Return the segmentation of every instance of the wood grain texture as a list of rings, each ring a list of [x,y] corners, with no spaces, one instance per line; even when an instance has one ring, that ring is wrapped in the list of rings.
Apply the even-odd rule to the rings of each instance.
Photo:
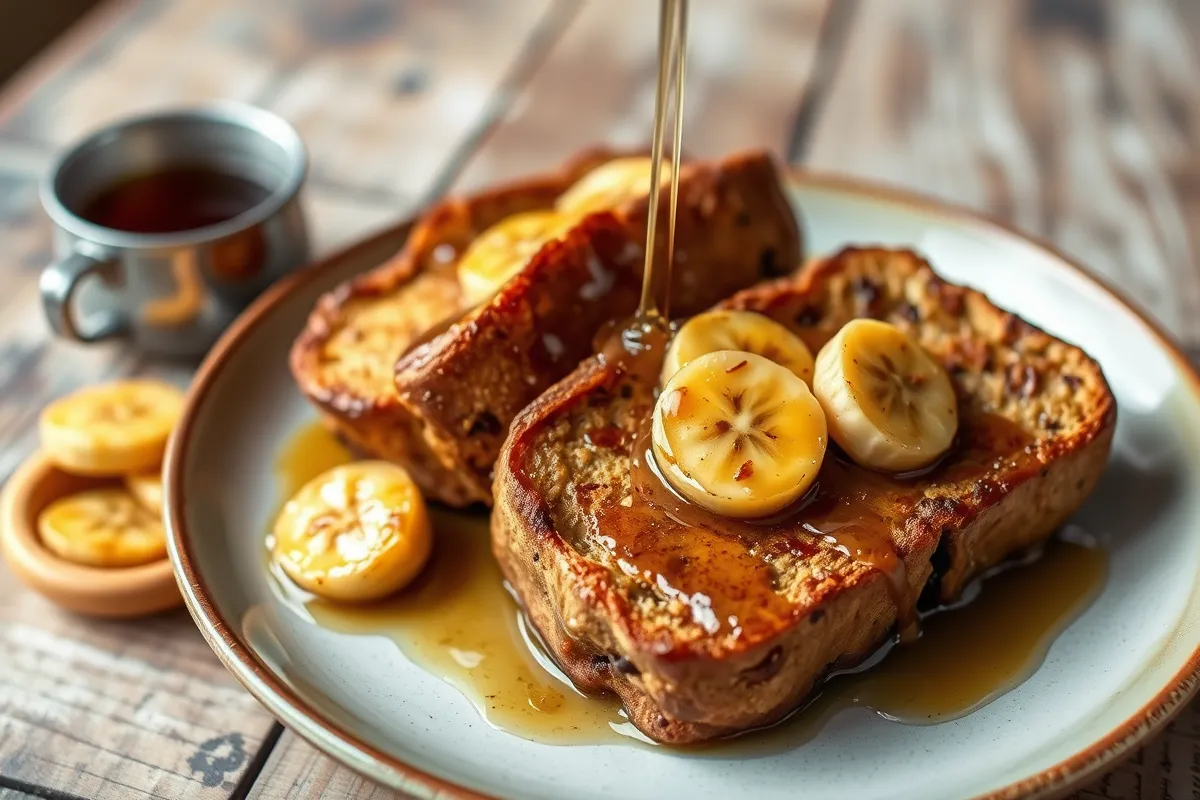
[[[305,201],[318,252],[342,245],[407,212],[447,185],[459,192],[547,167],[594,141],[631,145],[647,142],[653,101],[655,4],[639,0],[404,0],[261,0],[114,0],[90,15],[0,95],[0,433],[0,479],[32,449],[37,408],[84,383],[146,372],[186,383],[191,365],[149,361],[118,346],[84,348],[48,341],[36,294],[36,273],[49,257],[49,227],[37,207],[35,182],[55,149],[90,128],[130,112],[221,97],[255,102],[277,110],[297,124],[311,148],[314,166]],[[1200,2],[1180,0],[837,0],[846,34],[818,59],[818,42],[835,0],[694,1],[686,148],[700,157],[763,144],[782,154],[795,146],[814,165],[896,183],[987,211],[1056,242],[1128,291],[1194,348],[1200,341]],[[273,723],[221,668],[182,612],[137,623],[94,623],[63,614],[18,586],[0,571],[0,755],[0,800],[25,796],[27,785],[87,798],[228,796],[237,790]],[[1200,709],[1193,705],[1161,736],[1077,798],[1156,798],[1194,795],[1192,766],[1200,749]],[[259,798],[401,798],[328,759],[286,731],[249,791]],[[814,69],[831,83],[813,94]]]
[[[312,154],[311,183],[371,190],[377,196],[422,197],[457,146],[483,124],[507,72],[523,58],[532,57],[529,46],[542,25],[555,22],[556,0],[455,0],[451,2],[372,0],[332,3],[315,0],[175,2],[168,0],[131,0],[122,4],[120,20],[110,19],[111,8],[83,27],[72,50],[47,53],[46,64],[32,64],[30,79],[18,79],[19,104],[0,103],[0,138],[57,148],[116,118],[161,108],[220,100],[251,102],[275,110],[297,125]]]
[[[1200,793],[1200,707],[1194,702],[1161,732],[1127,758],[1115,769],[1070,796],[1068,800],[1164,800],[1197,797]]]
[[[810,147],[809,164],[903,185],[990,212],[1030,232],[1048,238],[1129,293],[1188,344],[1200,338],[1200,275],[1197,271],[1198,185],[1197,137],[1200,133],[1200,97],[1195,78],[1198,73],[1194,12],[1185,16],[1171,0],[1084,2],[1057,0],[986,2],[861,0],[856,22]]]
[[[326,756],[288,729],[276,745],[248,796],[249,800],[305,800],[318,797],[334,797],[349,800],[410,800],[418,795],[398,792],[374,783]]]
[[[514,102],[511,110],[488,132],[453,187],[458,192],[552,167],[583,147],[602,142],[626,147],[649,143],[654,102],[657,49],[657,4],[638,0],[584,3]],[[806,90],[814,61],[822,21],[830,0],[761,0],[735,5],[718,0],[696,0],[692,3],[684,137],[689,155],[714,156],[749,147],[766,147],[782,155],[801,94]]]
[[[86,798],[227,798],[274,722],[219,664],[183,610],[125,624],[85,620],[60,610],[18,585],[6,566],[0,565],[0,650],[6,654],[0,665],[0,776]]]
[[[0,100],[0,300],[0,480],[36,446],[36,414],[47,402],[86,384],[135,374],[153,374],[185,386],[195,365],[146,359],[118,344],[84,347],[49,340],[36,289],[38,271],[51,257],[50,225],[38,207],[36,183],[55,150],[91,129],[123,115],[167,106],[230,99],[263,104],[291,117],[307,140],[315,166],[304,197],[316,252],[323,253],[403,215],[448,169],[459,149],[506,104],[494,97],[513,65],[537,55],[528,40],[555,18],[553,0],[433,3],[368,0],[343,3],[138,0],[105,5],[16,80]],[[0,661],[0,777],[9,795],[27,790],[78,798],[228,797],[237,787],[275,723],[224,670],[183,612],[134,623],[96,623],[60,612],[21,586],[0,566],[0,645],[13,656]]]

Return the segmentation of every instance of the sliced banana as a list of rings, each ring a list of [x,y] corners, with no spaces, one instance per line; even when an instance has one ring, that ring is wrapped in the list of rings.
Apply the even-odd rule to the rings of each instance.
[[[404,587],[419,573],[429,557],[432,544],[431,526],[424,500],[408,473],[401,467],[382,461],[365,461],[334,467],[305,484],[285,505],[274,525],[274,557],[287,575],[301,587],[317,595],[334,601],[357,602],[379,599]]]
[[[65,560],[84,565],[110,568],[131,567],[159,560],[166,557],[165,533],[160,516],[143,507],[125,488],[108,487],[80,492],[60,499],[50,504],[38,517],[38,531],[45,547]]]
[[[814,391],[828,419],[831,437],[859,464],[874,469],[895,472],[914,470],[931,464],[951,446],[958,426],[957,398],[946,370],[916,342],[895,326],[877,320],[859,319],[846,324],[818,353],[815,366]]]
[[[601,211],[610,210],[625,202],[648,195],[651,187],[652,161],[647,155],[614,159],[599,166],[580,179],[558,198],[555,208],[562,214],[576,218]],[[670,180],[670,166],[664,163],[661,170],[661,181]]]
[[[665,357],[661,380],[664,384],[685,364],[702,355],[719,350],[736,350],[757,354],[791,370],[811,387],[814,363],[812,354],[804,342],[782,325],[767,317],[754,312],[735,310],[716,310],[694,316],[681,326],[672,341]]]
[[[156,469],[151,471],[131,474],[124,477],[124,482],[126,487],[136,500],[149,510],[161,516],[163,507],[163,492],[161,471]]]
[[[530,260],[546,242],[563,234],[571,222],[558,212],[544,210],[519,213],[505,219],[480,234],[465,251],[457,267],[459,280],[464,299],[468,305],[475,305],[489,298]]]
[[[754,353],[724,350],[701,355],[681,367],[666,384],[656,404],[652,424],[652,442],[657,465],[668,483],[687,499],[717,513],[730,517],[751,518],[771,515],[799,499],[815,480],[826,451],[827,435],[824,413],[806,384],[791,370]]]
[[[184,400],[183,392],[174,386],[153,380],[129,380],[85,388],[52,403],[41,412],[39,429],[42,446],[48,457],[64,470],[77,474],[95,476],[118,476],[157,468],[161,462],[167,440],[182,411]]]

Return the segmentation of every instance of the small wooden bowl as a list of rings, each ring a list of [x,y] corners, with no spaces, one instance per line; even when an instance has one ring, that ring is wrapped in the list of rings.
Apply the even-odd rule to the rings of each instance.
[[[0,547],[17,577],[53,602],[72,611],[95,617],[118,618],[141,616],[179,606],[182,601],[169,561],[165,555],[161,560],[133,567],[102,568],[76,564],[63,559],[43,546],[38,532],[37,517],[51,502],[72,493],[113,483],[106,480],[73,475],[59,469],[40,452],[36,452],[15,471],[0,495]]]

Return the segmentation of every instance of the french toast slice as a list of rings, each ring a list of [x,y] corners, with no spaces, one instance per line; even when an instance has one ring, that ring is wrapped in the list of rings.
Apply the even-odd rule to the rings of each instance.
[[[457,257],[480,232],[515,212],[549,207],[571,184],[613,154],[598,152],[577,159],[558,175],[443,204],[426,216],[396,260],[322,298],[292,350],[291,366],[298,383],[336,432],[356,450],[406,466],[427,497],[452,505],[491,504],[492,467],[513,416],[542,391],[567,374],[590,350],[596,329],[614,316],[634,310],[640,279],[649,199],[633,200],[583,223],[605,233],[568,235],[547,245],[489,301],[466,310],[456,275]],[[689,162],[680,169],[679,224],[672,296],[680,308],[692,313],[766,277],[785,274],[800,264],[799,230],[770,156],[749,152],[713,163]],[[592,252],[593,237],[604,240],[605,256],[598,260]]]
[[[932,470],[901,479],[857,468],[832,447],[821,467],[812,501],[785,519],[755,526],[719,518],[682,515],[672,495],[654,491],[630,465],[644,449],[658,371],[629,370],[594,356],[518,416],[496,465],[493,552],[550,653],[582,691],[615,691],[637,728],[656,741],[687,744],[774,723],[799,706],[831,671],[858,664],[876,650],[896,627],[899,609],[948,603],[985,570],[1047,538],[1083,502],[1104,469],[1116,421],[1116,404],[1098,365],[1082,351],[993,306],[983,294],[945,282],[919,256],[904,250],[850,249],[807,266],[796,276],[743,291],[720,305],[764,313],[798,334],[815,353],[849,320],[859,317],[883,318],[907,331],[948,368],[958,397],[960,426],[956,445]],[[903,568],[881,572],[828,532],[848,524],[883,538]]]
[[[583,221],[561,241],[548,243],[489,303],[483,304],[402,357],[396,364],[395,384],[400,404],[420,422],[426,449],[442,455],[472,499],[490,504],[494,465],[513,417],[593,352],[595,335],[608,321],[634,313],[641,290],[649,200],[643,197],[609,214],[599,214]],[[694,314],[762,279],[788,273],[800,264],[800,233],[771,158],[755,153],[732,157],[718,164],[692,163],[681,171],[671,295],[672,308],[682,315]],[[658,229],[656,248],[666,260],[667,225]]]
[[[451,501],[468,502],[454,475],[447,476],[439,458],[422,447],[421,423],[400,406],[392,380],[396,359],[432,327],[462,312],[463,301],[456,271],[458,257],[480,233],[513,214],[552,207],[556,199],[579,178],[619,154],[601,149],[582,152],[557,171],[461,198],[450,198],[432,207],[414,226],[403,248],[389,261],[342,284],[320,298],[290,350],[289,365],[300,390],[319,410],[325,423],[345,444],[362,453],[404,463],[422,488],[446,481],[444,495]]]

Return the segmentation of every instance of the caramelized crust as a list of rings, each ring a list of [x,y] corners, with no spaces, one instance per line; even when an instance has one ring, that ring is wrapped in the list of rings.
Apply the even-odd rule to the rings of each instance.
[[[496,508],[492,524],[494,554],[555,658],[582,690],[617,692],[637,727],[658,741],[684,744],[771,723],[798,706],[830,670],[855,664],[873,652],[895,627],[898,602],[929,605],[953,600],[982,571],[1048,537],[1092,490],[1107,460],[1117,409],[1100,369],[1084,352],[1029,325],[974,291],[947,283],[912,252],[853,248],[807,267],[800,275],[744,291],[721,305],[764,313],[798,333],[815,352],[853,317],[885,318],[915,336],[950,371],[959,400],[960,438],[947,457],[928,473],[900,480],[859,469],[831,450],[810,503],[788,519],[755,527],[714,517],[685,526],[631,478],[631,462],[653,405],[653,388],[593,357],[517,417],[496,467]],[[821,535],[851,521],[883,538],[903,563],[903,598],[895,599],[884,574]]]
[[[544,389],[567,374],[590,351],[596,330],[615,315],[633,312],[640,275],[648,203],[644,198],[585,222],[592,228],[549,244],[490,301],[464,313],[456,274],[457,258],[480,232],[514,213],[553,206],[554,200],[580,177],[615,154],[598,151],[579,157],[561,173],[468,198],[444,202],[423,218],[402,252],[394,260],[322,297],[291,352],[291,368],[301,388],[343,440],[361,452],[405,465],[428,497],[453,505],[491,502],[491,470],[512,418]],[[681,170],[680,222],[674,296],[682,307],[694,312],[764,277],[788,273],[800,260],[799,232],[772,161],[763,154],[746,154],[714,164],[688,164]],[[594,240],[603,240],[600,261],[593,252]]]
[[[557,172],[463,198],[451,198],[431,208],[415,226],[402,250],[390,261],[337,287],[318,301],[290,352],[290,368],[302,392],[320,411],[326,424],[349,446],[364,454],[386,458],[406,466],[420,486],[435,497],[457,505],[476,500],[474,487],[459,477],[467,472],[447,468],[444,463],[454,455],[431,452],[421,434],[422,422],[401,407],[392,381],[396,359],[435,325],[460,314],[462,302],[456,271],[457,260],[474,238],[491,226],[516,213],[551,207],[558,196],[583,175],[617,155],[602,149],[583,153]]]
[[[596,333],[606,322],[634,313],[641,289],[648,202],[644,197],[609,214],[592,215],[560,242],[551,242],[491,301],[471,311],[440,334],[409,352],[396,364],[395,385],[402,405],[423,423],[422,434],[428,449],[451,454],[469,472],[458,477],[474,484],[473,499],[491,502],[492,470],[513,417],[593,352]],[[730,157],[717,164],[691,163],[681,173],[671,303],[678,314],[691,315],[762,279],[790,272],[799,262],[799,233],[772,160],[763,154]],[[661,225],[657,245],[661,264],[666,258],[667,229]]]

